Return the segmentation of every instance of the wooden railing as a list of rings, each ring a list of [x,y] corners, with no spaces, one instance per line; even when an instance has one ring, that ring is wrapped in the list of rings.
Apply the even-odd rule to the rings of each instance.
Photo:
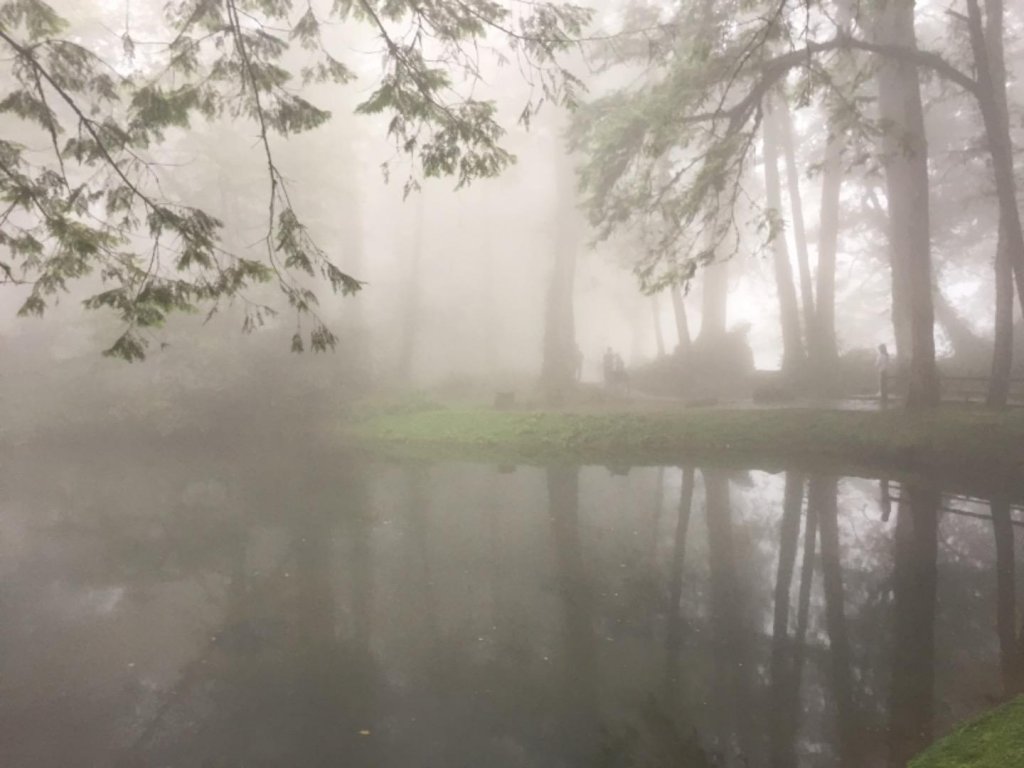
[[[940,376],[940,397],[943,402],[984,403],[987,397],[991,376]],[[904,374],[888,374],[883,383],[880,379],[880,391],[878,399],[883,407],[888,405],[895,392],[899,395],[904,393],[908,377]],[[1010,377],[1007,405],[1024,406],[1024,377]]]

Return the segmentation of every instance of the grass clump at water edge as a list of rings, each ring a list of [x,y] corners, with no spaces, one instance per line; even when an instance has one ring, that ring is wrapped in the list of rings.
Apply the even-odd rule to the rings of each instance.
[[[940,740],[910,762],[908,768],[1016,768],[1024,765],[1024,696],[962,725],[950,735]]]

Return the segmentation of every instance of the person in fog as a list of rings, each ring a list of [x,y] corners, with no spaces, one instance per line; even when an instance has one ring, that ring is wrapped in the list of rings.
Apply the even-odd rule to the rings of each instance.
[[[879,397],[880,401],[883,406],[887,405],[888,395],[888,380],[890,372],[890,356],[886,346],[883,342],[878,347],[877,351],[876,364],[879,380]]]
[[[602,362],[603,368],[603,378],[605,386],[608,387],[613,383],[615,359],[615,354],[610,346],[608,347],[604,353]]]
[[[622,388],[627,394],[629,391],[629,383],[628,374],[625,368],[624,362],[622,358],[618,353],[614,353],[613,358],[613,380],[618,388]]]
[[[574,370],[575,380],[577,383],[581,382],[584,357],[581,349],[577,343],[574,349]]]

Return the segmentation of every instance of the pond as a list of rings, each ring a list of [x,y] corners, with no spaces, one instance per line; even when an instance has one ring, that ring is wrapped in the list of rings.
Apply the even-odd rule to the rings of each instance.
[[[1017,616],[1021,512],[1012,499],[966,497],[934,482],[704,467],[504,467],[467,463],[390,463],[342,450],[302,448],[285,441],[218,449],[76,452],[73,459],[25,452],[7,463],[0,488],[0,764],[20,768],[63,766],[304,766],[485,766],[760,767],[898,766],[959,720],[992,705],[1020,683],[1022,655]]]

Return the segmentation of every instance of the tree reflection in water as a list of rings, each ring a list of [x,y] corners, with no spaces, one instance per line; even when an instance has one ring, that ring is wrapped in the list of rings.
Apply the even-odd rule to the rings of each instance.
[[[394,466],[338,454],[271,459],[257,454],[241,465],[210,456],[155,460],[125,475],[126,457],[93,457],[90,464],[24,463],[5,480],[4,530],[17,533],[19,546],[3,552],[0,700],[0,764],[32,767],[64,764],[202,766],[435,765],[809,768],[898,766],[955,721],[1021,689],[1024,664],[1016,566],[1017,499],[992,491],[990,504],[948,493],[923,481],[905,485],[879,480],[797,473],[736,475],[714,468],[635,468],[623,475],[567,465],[496,472],[485,466],[423,463]]]

